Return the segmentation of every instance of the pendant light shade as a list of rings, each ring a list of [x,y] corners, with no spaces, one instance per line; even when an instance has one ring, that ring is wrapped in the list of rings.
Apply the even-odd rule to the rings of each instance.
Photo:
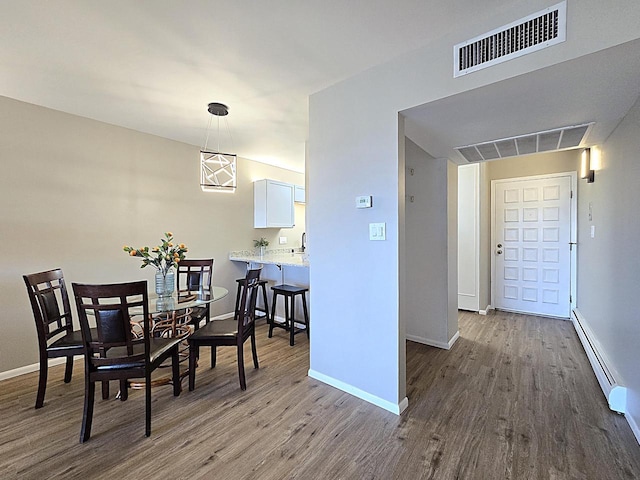
[[[208,106],[208,112],[212,115],[207,128],[207,138],[204,146],[200,152],[200,161],[201,167],[200,184],[202,191],[217,191],[234,192],[237,186],[236,179],[236,166],[237,156],[234,154],[221,152],[220,147],[220,118],[228,115],[229,111],[228,107],[221,103],[210,103]],[[217,119],[217,147],[215,151],[208,149],[208,144],[211,121],[215,115]],[[231,135],[229,131],[228,124],[225,119],[228,134],[231,142]]]

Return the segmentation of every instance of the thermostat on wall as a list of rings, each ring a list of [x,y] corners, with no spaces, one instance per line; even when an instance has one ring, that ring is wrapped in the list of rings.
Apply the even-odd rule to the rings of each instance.
[[[356,208],[371,208],[372,206],[372,196],[360,196],[356,197]]]

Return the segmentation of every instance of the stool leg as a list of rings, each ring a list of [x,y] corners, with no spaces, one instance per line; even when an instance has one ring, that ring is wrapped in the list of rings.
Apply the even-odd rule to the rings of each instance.
[[[295,295],[291,295],[291,310],[290,331],[290,346],[294,346],[295,324]]]
[[[285,326],[289,331],[291,324],[290,326],[289,306],[289,297],[288,295],[284,295],[285,309]]]
[[[265,311],[267,323],[269,323],[269,316],[268,299],[267,295],[266,286],[267,285],[263,284],[262,285],[263,303]]]
[[[272,339],[272,334],[274,326],[274,322],[276,310],[276,304],[277,294],[275,291],[273,294],[272,303],[272,307],[271,316],[269,320],[269,330],[268,337]]]
[[[309,338],[310,332],[310,328],[308,312],[306,298],[306,292],[302,292],[302,301],[304,316],[305,321],[306,331],[307,338]]]

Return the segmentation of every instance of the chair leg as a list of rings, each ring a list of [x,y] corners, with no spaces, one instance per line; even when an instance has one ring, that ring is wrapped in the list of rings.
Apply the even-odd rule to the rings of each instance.
[[[109,399],[109,381],[102,381],[102,399],[105,400]]]
[[[173,396],[179,396],[182,389],[180,377],[179,354],[178,350],[176,347],[172,356],[172,370]]]
[[[254,364],[254,368],[258,369],[259,367],[257,352],[256,346],[255,331],[254,329],[251,334],[251,341],[253,360]]]
[[[147,370],[145,377],[145,436],[149,437],[151,433],[151,372]]]
[[[85,393],[83,415],[80,437],[80,443],[83,443],[90,438],[91,431],[95,391],[95,383],[86,378],[85,379]]]
[[[189,391],[193,391],[195,386],[195,374],[197,359],[197,351],[198,347],[193,343],[189,343]]]
[[[48,359],[45,354],[40,356],[40,363],[39,378],[37,394],[35,406],[36,410],[37,409],[42,407],[44,403],[48,371]]]
[[[73,363],[73,356],[67,356],[66,358],[66,362],[64,379],[64,383],[70,383],[71,379],[72,379]]]
[[[216,346],[211,346],[211,352],[210,356],[211,366],[212,369],[215,368],[216,364],[217,350]]]
[[[128,398],[128,380],[126,379],[120,379],[120,400],[125,402]]]
[[[246,383],[244,367],[244,361],[243,344],[241,339],[238,345],[237,350],[237,357],[239,376],[241,390],[246,390]]]

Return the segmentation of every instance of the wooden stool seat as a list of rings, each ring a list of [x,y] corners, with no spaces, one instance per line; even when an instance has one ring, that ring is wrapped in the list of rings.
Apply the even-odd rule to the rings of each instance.
[[[268,280],[258,280],[258,286],[262,291],[263,307],[256,306],[255,310],[258,312],[262,312],[262,314],[257,314],[255,318],[257,320],[264,318],[266,318],[269,324],[269,316],[268,301],[266,287]],[[242,296],[243,290],[246,286],[246,278],[240,278],[235,281],[238,283],[237,290],[234,319],[237,319],[238,315],[240,311],[240,304]]]
[[[306,298],[306,294],[309,288],[283,284],[272,286],[273,295],[271,316],[269,320],[269,338],[271,338],[274,327],[282,328],[288,331],[290,336],[290,345],[294,346],[294,338],[295,334],[305,331],[308,339],[310,326]],[[285,324],[275,323],[275,316],[277,299],[278,295],[283,295],[285,303]],[[304,321],[295,319],[295,299],[297,295],[301,295],[304,317]],[[301,323],[305,325],[305,329],[295,329],[295,323]]]

